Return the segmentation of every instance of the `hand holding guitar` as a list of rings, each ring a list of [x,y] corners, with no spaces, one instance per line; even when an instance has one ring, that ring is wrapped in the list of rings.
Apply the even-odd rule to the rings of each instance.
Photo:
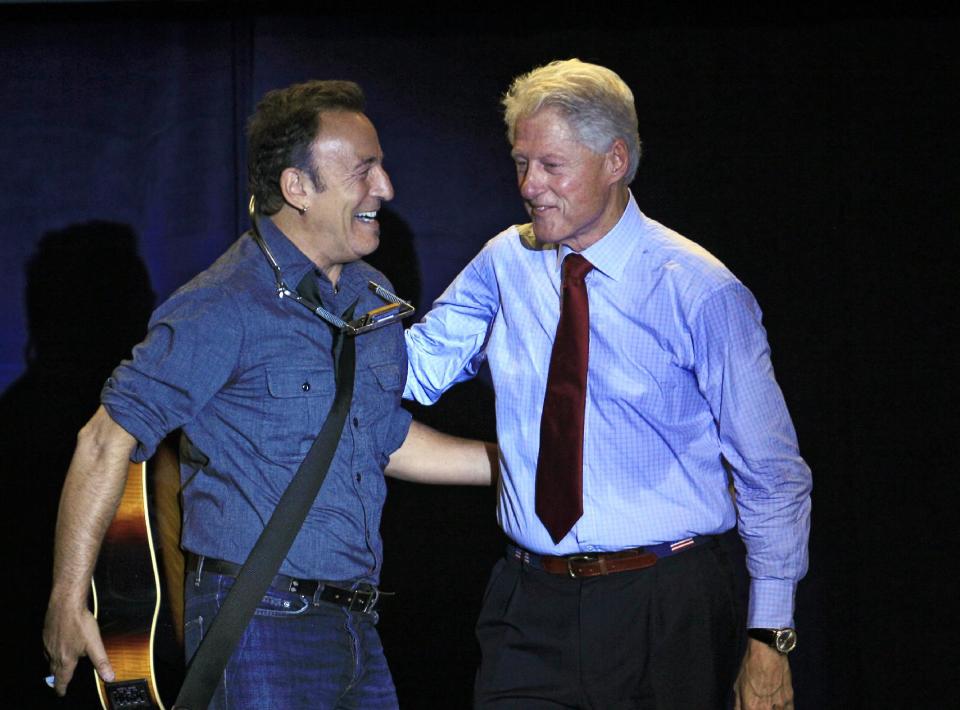
[[[114,673],[106,654],[95,618],[87,608],[84,600],[79,608],[65,608],[69,605],[52,601],[47,611],[44,632],[44,643],[50,664],[50,669],[54,676],[54,689],[59,696],[63,696],[72,677],[80,656],[88,656],[102,679],[108,682],[114,680]]]
[[[81,655],[88,655],[102,677],[112,681],[113,671],[107,659],[96,621],[86,606],[92,574],[101,542],[119,504],[135,439],[110,418],[102,406],[78,435],[78,443],[66,477],[57,520],[53,586],[43,634],[44,644],[55,679],[54,688],[58,695],[64,695]]]

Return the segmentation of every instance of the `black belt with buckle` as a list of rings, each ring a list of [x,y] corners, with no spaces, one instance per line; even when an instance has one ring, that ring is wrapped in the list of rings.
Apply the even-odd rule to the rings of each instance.
[[[355,612],[368,613],[374,610],[380,597],[380,591],[370,584],[367,589],[343,589],[319,580],[305,580],[277,574],[271,584],[272,588],[301,595],[340,606]],[[242,566],[231,562],[189,553],[187,563],[187,571],[201,575],[206,572],[234,577],[238,576]]]

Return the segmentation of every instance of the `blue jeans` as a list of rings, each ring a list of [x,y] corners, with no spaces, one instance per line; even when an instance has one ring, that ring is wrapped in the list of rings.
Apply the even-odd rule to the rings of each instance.
[[[300,595],[271,588],[261,601],[229,662],[211,703],[210,710],[293,710],[298,708],[350,710],[399,708],[396,693],[375,625],[378,618],[376,613],[351,612],[339,606]],[[185,606],[185,654],[189,663],[233,583],[233,578],[204,572],[197,586],[194,573],[187,574]]]

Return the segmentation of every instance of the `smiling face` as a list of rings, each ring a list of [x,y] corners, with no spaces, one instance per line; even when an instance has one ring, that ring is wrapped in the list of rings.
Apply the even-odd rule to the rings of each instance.
[[[312,145],[313,161],[322,185],[308,191],[307,211],[303,215],[312,253],[308,254],[321,268],[335,276],[343,264],[360,259],[374,251],[379,245],[379,224],[375,217],[382,203],[393,198],[393,187],[382,164],[383,156],[374,127],[367,117],[360,113],[334,111],[321,114],[321,132]]]
[[[517,121],[511,155],[515,161],[519,188],[538,240],[545,243],[566,244],[576,251],[581,251],[600,239],[616,224],[623,212],[628,198],[623,179],[626,169],[626,148],[622,140],[615,140],[606,153],[598,154],[586,147],[560,111],[555,108],[547,107]]]

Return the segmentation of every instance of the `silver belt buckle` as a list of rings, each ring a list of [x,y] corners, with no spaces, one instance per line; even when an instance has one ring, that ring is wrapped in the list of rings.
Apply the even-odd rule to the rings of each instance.
[[[353,595],[349,609],[352,611],[359,611],[362,613],[370,613],[374,608],[379,598],[380,594],[377,587],[372,587],[370,591],[357,589],[353,591]],[[360,609],[355,608],[354,602],[358,601],[360,593],[368,595],[366,600]]]
[[[370,593],[370,596],[366,605],[365,604],[364,613],[368,613],[372,612],[376,605],[379,599],[380,593],[378,587],[373,587]]]

